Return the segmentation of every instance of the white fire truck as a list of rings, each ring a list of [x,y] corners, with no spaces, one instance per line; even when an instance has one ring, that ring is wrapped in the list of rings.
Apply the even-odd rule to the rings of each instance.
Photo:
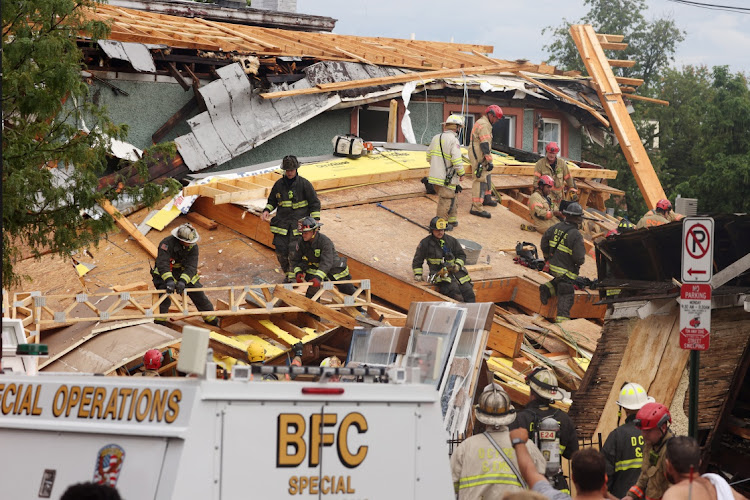
[[[93,481],[115,486],[124,499],[176,499],[319,498],[357,500],[394,498],[429,499],[454,498],[445,430],[436,389],[430,385],[406,383],[384,383],[263,381],[261,375],[239,369],[232,380],[217,380],[204,376],[196,378],[113,377],[61,374],[0,374],[0,499],[58,498],[70,484]]]

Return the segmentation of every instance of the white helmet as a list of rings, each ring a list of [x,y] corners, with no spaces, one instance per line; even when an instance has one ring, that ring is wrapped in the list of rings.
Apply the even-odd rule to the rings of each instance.
[[[464,127],[464,120],[463,116],[456,114],[451,114],[448,118],[444,123],[444,124],[449,125],[456,125],[460,127]]]
[[[199,239],[198,233],[191,224],[185,223],[174,229],[171,234],[179,240],[185,243],[190,244],[195,244]]]
[[[515,409],[512,404],[510,398],[504,390],[494,383],[485,388],[484,392],[480,395],[478,405],[475,406],[477,420],[487,425],[496,426],[507,426],[514,422],[516,418]]]
[[[543,367],[537,367],[526,377],[526,381],[532,391],[542,398],[548,400],[559,400],[563,399],[563,394],[559,391],[557,378],[549,368]]]
[[[647,395],[646,391],[640,384],[628,382],[624,384],[621,389],[617,403],[620,406],[630,410],[640,410],[645,404],[655,402],[654,398]]]

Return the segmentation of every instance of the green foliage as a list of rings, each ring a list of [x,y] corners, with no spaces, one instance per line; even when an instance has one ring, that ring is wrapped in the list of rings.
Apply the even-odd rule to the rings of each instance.
[[[81,77],[82,53],[76,43],[77,33],[86,32],[93,42],[107,33],[107,25],[86,19],[84,12],[95,5],[94,0],[17,0],[2,2],[3,36],[3,83],[2,108],[4,121],[2,137],[3,155],[2,185],[3,199],[3,287],[19,285],[22,278],[14,272],[14,264],[25,250],[38,257],[45,249],[64,256],[77,249],[96,243],[115,223],[107,214],[97,220],[85,217],[81,211],[93,208],[103,197],[112,200],[126,192],[139,201],[154,203],[164,195],[164,187],[152,185],[128,189],[120,193],[98,191],[99,177],[107,167],[108,138],[124,139],[127,127],[114,125],[106,116],[106,112],[87,101],[88,86]],[[142,177],[147,178],[148,158],[134,164]],[[91,132],[81,132],[83,115]]]
[[[597,33],[625,35],[624,41],[629,46],[623,51],[614,51],[614,58],[636,60],[636,65],[632,68],[613,68],[617,76],[621,76],[644,79],[641,95],[656,82],[662,70],[673,60],[676,47],[684,38],[684,34],[671,19],[663,18],[648,21],[642,13],[647,9],[645,0],[584,0],[590,11],[580,20],[571,23],[565,19],[559,27],[547,27],[544,31],[553,33],[553,41],[544,48],[550,55],[550,63],[555,64],[567,70],[578,70],[585,74],[585,68],[575,45],[569,33],[569,29],[572,24],[591,24]]]

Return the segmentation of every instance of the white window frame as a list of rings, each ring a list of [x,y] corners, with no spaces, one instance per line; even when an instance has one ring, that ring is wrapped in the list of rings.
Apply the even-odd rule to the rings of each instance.
[[[560,119],[550,118],[546,118],[542,117],[543,122],[545,126],[548,124],[557,124],[557,136],[546,141],[544,135],[545,129],[538,129],[537,136],[537,150],[541,155],[545,149],[546,145],[551,142],[557,142],[561,147],[562,126],[562,122]]]

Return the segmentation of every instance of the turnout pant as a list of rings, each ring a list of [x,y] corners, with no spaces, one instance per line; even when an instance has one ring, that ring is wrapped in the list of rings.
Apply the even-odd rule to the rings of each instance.
[[[469,303],[473,303],[476,301],[471,280],[461,285],[455,277],[449,282],[445,282],[445,281],[437,283],[438,287],[440,293],[460,302]]]
[[[293,229],[290,228],[287,235],[274,234],[273,242],[277,259],[284,274],[287,281],[292,281],[294,277],[291,264],[289,260],[289,254],[292,247],[301,237],[293,234]]]
[[[482,212],[484,210],[483,206],[484,196],[491,195],[491,174],[486,171],[484,167],[481,177],[473,179],[472,188],[472,205],[471,210]]]
[[[199,311],[213,311],[214,308],[210,300],[205,293],[199,290],[188,291],[188,296]],[[168,295],[161,303],[159,306],[159,313],[168,313],[172,301]],[[152,273],[153,283],[156,289],[165,289],[165,281],[159,276]],[[186,289],[199,289],[203,287],[199,280],[194,283],[186,283]],[[210,315],[212,316],[204,316],[204,320],[208,322],[216,320],[216,316]]]
[[[573,282],[570,278],[563,276],[559,276],[544,284],[540,285],[540,299],[542,303],[546,305],[550,297],[558,296],[556,322],[562,322],[570,319],[570,311],[574,303],[575,297],[575,290]]]
[[[446,220],[447,222],[452,224],[457,222],[457,206],[456,191],[444,186],[434,185],[438,195],[437,211],[436,215]]]

